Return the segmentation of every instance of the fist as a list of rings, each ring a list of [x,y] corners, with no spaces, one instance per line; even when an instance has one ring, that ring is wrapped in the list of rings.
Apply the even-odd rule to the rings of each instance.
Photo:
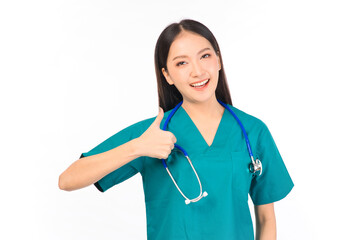
[[[166,159],[169,155],[174,147],[174,143],[176,143],[176,137],[172,133],[168,131],[164,131],[160,129],[160,124],[163,118],[164,114],[163,109],[159,107],[159,113],[155,120],[143,134],[138,138],[141,151],[141,155],[160,159]]]

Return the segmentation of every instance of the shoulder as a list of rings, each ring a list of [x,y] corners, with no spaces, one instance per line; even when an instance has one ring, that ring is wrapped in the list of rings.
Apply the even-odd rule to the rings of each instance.
[[[142,134],[152,123],[155,119],[155,117],[151,117],[153,118],[148,118],[132,124],[119,131],[115,134],[112,136],[116,137],[116,136],[125,134],[136,135]]]
[[[129,126],[128,128],[141,131],[142,132],[143,132],[148,129],[150,125],[154,122],[157,116],[153,116],[155,117],[148,118],[133,124],[134,125]],[[163,124],[169,115],[171,113],[172,109],[166,112],[165,112],[161,122],[161,126]]]
[[[151,118],[148,118],[132,124],[120,130],[106,139],[101,142],[88,152],[87,153],[83,153],[84,156],[87,156],[107,151],[140,136],[151,124],[154,121],[155,117]]]
[[[240,120],[247,130],[248,129],[257,129],[260,131],[267,129],[267,127],[265,123],[260,119],[241,110],[233,106],[229,105],[230,109],[234,111],[234,112]]]
[[[244,127],[250,140],[256,148],[257,151],[260,151],[260,145],[274,146],[274,141],[268,127],[267,126],[263,121],[258,118],[247,113],[232,106],[229,106],[235,113],[240,120]]]
[[[130,134],[139,135],[141,134],[148,129],[151,124],[153,123],[156,118],[156,116],[148,118],[147,118],[138,122],[134,123],[123,129],[117,133],[113,135],[115,136],[127,133]],[[169,111],[165,112],[163,117],[162,122],[163,123],[170,113],[171,111],[170,109]]]

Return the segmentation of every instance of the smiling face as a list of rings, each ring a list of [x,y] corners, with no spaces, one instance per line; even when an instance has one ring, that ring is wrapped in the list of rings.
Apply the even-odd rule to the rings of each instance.
[[[182,31],[174,40],[170,47],[167,62],[167,71],[162,67],[162,72],[169,85],[175,85],[175,86],[181,94],[184,102],[196,103],[205,102],[215,99],[215,92],[218,82],[219,72],[221,66],[219,57],[208,40],[201,36],[195,33],[187,31]]]

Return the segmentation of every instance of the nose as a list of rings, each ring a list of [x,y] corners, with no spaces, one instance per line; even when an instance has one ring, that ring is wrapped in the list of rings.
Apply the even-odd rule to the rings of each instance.
[[[192,69],[191,76],[193,77],[197,77],[203,75],[203,68],[200,62],[198,61],[194,61],[192,64]]]

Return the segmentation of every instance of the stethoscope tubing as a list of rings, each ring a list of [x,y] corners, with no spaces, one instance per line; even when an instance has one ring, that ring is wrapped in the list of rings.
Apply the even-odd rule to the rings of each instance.
[[[219,100],[217,101],[230,112],[236,120],[241,128],[242,131],[245,138],[246,143],[249,154],[251,158],[252,159],[253,159],[253,155],[249,140],[248,136],[244,127],[240,120],[231,108],[229,108],[229,106]]]
[[[253,163],[254,161],[254,157],[250,144],[248,136],[244,127],[242,123],[238,117],[234,112],[228,105],[217,99],[220,104],[224,107],[231,113],[238,123],[241,128],[243,135],[244,135],[247,147],[247,149],[252,160]],[[176,105],[176,106],[168,116],[161,129],[165,131],[167,127],[170,120],[180,106],[182,105],[183,101],[182,101]],[[175,144],[175,148],[176,147],[182,151],[187,157],[188,155],[185,150],[181,147],[179,145]],[[162,159],[162,160],[164,167],[168,167],[167,166],[164,159]]]
[[[257,172],[255,171],[260,171],[260,174],[262,174],[262,164],[258,158],[255,162],[254,157],[251,148],[247,133],[243,125],[240,120],[234,112],[228,105],[217,99],[220,104],[224,107],[231,113],[238,123],[241,128],[243,134],[245,138],[246,143],[248,152],[252,162],[250,165],[249,170],[253,173]],[[181,194],[186,200],[185,201],[187,205],[191,202],[196,202],[200,200],[202,198],[208,195],[207,192],[202,192],[202,185],[198,175],[190,159],[188,153],[185,151],[186,150],[177,144],[174,144],[174,147],[180,150],[184,155],[187,159],[193,170],[196,176],[199,183],[200,188],[200,192],[199,196],[193,199],[188,199],[180,189],[173,177],[165,161],[165,159],[161,159],[164,167],[168,173],[176,187]],[[183,102],[182,100],[181,102],[177,104],[168,116],[165,121],[161,129],[165,131],[166,131],[168,124],[170,120],[178,109],[179,109]]]

